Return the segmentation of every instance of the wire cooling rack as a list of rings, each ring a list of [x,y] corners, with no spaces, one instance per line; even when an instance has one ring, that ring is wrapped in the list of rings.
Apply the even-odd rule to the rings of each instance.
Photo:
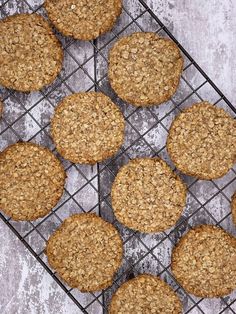
[[[0,88],[0,95],[5,104],[4,114],[0,124],[0,149],[20,140],[37,142],[48,147],[58,156],[50,137],[49,123],[55,106],[63,97],[74,92],[94,90],[101,91],[108,95],[120,106],[126,121],[126,140],[119,152],[112,158],[96,166],[76,165],[62,159],[68,177],[63,196],[59,203],[48,216],[33,222],[15,222],[8,217],[0,213],[0,217],[23,243],[78,307],[78,313],[106,313],[111,296],[121,283],[141,273],[147,272],[158,275],[171,285],[181,298],[185,313],[236,313],[236,292],[223,298],[213,300],[197,298],[186,293],[182,287],[176,282],[171,273],[170,262],[172,248],[183,234],[190,228],[201,223],[209,223],[218,225],[235,235],[236,231],[231,219],[230,198],[236,187],[236,168],[231,170],[223,178],[211,181],[201,181],[179,174],[188,186],[187,204],[176,226],[164,232],[156,234],[142,234],[123,227],[113,216],[110,197],[110,188],[118,169],[131,158],[145,156],[159,156],[164,159],[176,170],[167,155],[165,145],[169,127],[176,114],[186,107],[197,101],[208,100],[227,111],[235,117],[236,109],[226,98],[156,16],[143,0],[124,0],[122,14],[112,31],[91,42],[76,41],[71,38],[65,38],[55,31],[63,46],[65,57],[62,71],[54,83],[41,91],[28,94],[24,94],[2,88]],[[68,215],[84,211],[95,212],[114,224],[120,231],[124,244],[124,257],[122,266],[115,278],[113,286],[101,292],[84,294],[67,286],[48,265],[44,252],[45,243],[50,235]],[[163,36],[171,38],[181,48],[185,63],[184,69],[179,88],[173,98],[164,105],[147,108],[136,108],[120,100],[111,89],[107,76],[107,65],[108,51],[117,39],[136,31],[152,31]],[[42,0],[22,0],[8,1],[0,0],[0,13],[1,19],[13,13],[36,12],[45,16]]]

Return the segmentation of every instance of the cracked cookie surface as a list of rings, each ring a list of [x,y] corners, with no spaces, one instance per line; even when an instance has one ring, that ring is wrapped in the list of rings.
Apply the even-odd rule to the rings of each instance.
[[[201,225],[189,231],[189,232],[182,237],[177,245],[174,249],[172,255],[172,271],[175,277],[181,285],[186,291],[199,297],[210,298],[223,296],[232,292],[236,287],[236,239],[222,229],[218,227],[210,225]]]
[[[56,109],[51,124],[51,131],[52,137],[60,154],[65,158],[75,163],[79,163],[94,164],[110,157],[118,151],[124,140],[124,129],[125,125],[123,115],[117,106],[113,103],[109,97],[101,93],[95,92],[84,92],[75,94],[65,97]]]
[[[115,273],[121,265],[123,250],[122,241],[118,232],[113,225],[94,214],[75,214],[65,220],[62,224],[49,239],[47,244],[46,251],[49,263],[58,273],[63,280],[72,287],[79,288],[81,292],[97,291],[106,288],[112,284],[113,277]]]
[[[46,148],[32,143],[20,142],[6,148],[0,155],[0,210],[15,220],[34,220],[44,216],[50,212],[52,208],[56,205],[62,195],[66,176],[64,169],[59,160],[53,155],[51,151]]]
[[[171,98],[177,89],[182,71],[183,65],[183,59],[179,49],[175,43],[168,39],[160,37],[154,33],[138,32],[126,37],[124,37],[117,41],[109,53],[109,78],[112,87],[121,99],[137,106],[144,106],[161,104]]]
[[[151,314],[149,313],[158,314],[182,314],[182,306],[180,301],[176,293],[163,281],[159,278],[152,275],[144,274],[137,277],[126,282],[120,286],[113,296],[111,302],[109,309],[109,314]]]
[[[75,39],[86,40],[91,40],[96,38],[100,35],[108,31],[112,28],[121,12],[122,8],[122,1],[120,0],[72,0],[46,0],[44,5],[48,13],[50,19],[58,30],[65,35],[74,37]]]
[[[112,200],[112,206],[116,217],[121,223],[130,228],[142,232],[161,232],[173,226],[180,217],[186,202],[186,186],[181,180],[164,161],[158,158],[142,158],[132,160],[120,169],[114,181],[111,194]]]
[[[172,160],[178,169],[184,173],[198,178],[207,180],[221,177],[226,174],[233,165],[236,159],[236,121],[226,112],[222,109],[212,105],[207,102],[202,102],[193,105],[179,114],[172,123],[167,140],[167,150]]]
[[[0,47],[0,65],[1,69],[0,74],[0,84],[8,88],[10,88],[24,92],[28,92],[40,89],[46,85],[52,83],[61,70],[62,65],[63,53],[61,45],[52,31],[47,21],[42,16],[35,14],[17,14],[0,20],[0,32],[1,36]]]

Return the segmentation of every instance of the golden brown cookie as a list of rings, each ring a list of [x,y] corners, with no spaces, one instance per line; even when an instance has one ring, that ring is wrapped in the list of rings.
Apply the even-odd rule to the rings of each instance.
[[[143,232],[160,232],[173,226],[180,217],[186,202],[186,186],[181,180],[164,161],[158,158],[141,158],[132,160],[127,164],[121,168],[117,175],[113,184],[111,193],[113,210],[116,217],[120,222],[129,228]]]
[[[112,225],[96,215],[91,213],[87,214],[76,214],[66,219],[55,233],[49,238],[46,249],[46,253],[48,257],[49,264],[53,267],[64,281],[72,287],[77,288],[83,292],[96,291],[104,289],[111,285],[115,273],[121,265],[123,250],[122,241],[117,230]]]
[[[79,0],[46,0],[44,5],[48,13],[50,19],[58,30],[65,35],[74,37],[75,39],[86,40],[91,40],[96,38],[100,35],[108,31],[112,28],[121,12],[122,8],[122,0]]]
[[[46,148],[32,143],[20,142],[6,148],[0,155],[0,210],[15,220],[34,220],[44,216],[50,212],[52,208],[56,205],[62,195],[66,176],[64,169],[59,160],[53,155],[51,151]]]
[[[236,121],[227,113],[222,109],[212,105],[207,102],[202,102],[193,105],[182,112],[172,123],[167,141],[167,149],[171,159],[179,170],[188,175],[194,176],[200,179],[205,179],[207,180],[221,177],[226,174],[233,165],[236,157]]]
[[[232,215],[233,220],[236,225],[236,191],[232,197],[231,205]]]
[[[115,293],[112,298],[109,310],[109,314],[151,314],[149,313],[158,314],[182,314],[182,306],[180,301],[176,293],[163,281],[157,277],[151,275],[145,274],[139,276],[124,283]]]
[[[121,99],[137,106],[158,105],[168,100],[176,91],[179,84],[183,66],[183,59],[177,46],[174,42],[168,39],[160,37],[154,33],[138,32],[118,40],[110,51],[109,56],[109,78],[112,87]]]
[[[0,21],[0,32],[1,36],[0,47],[0,84],[8,88],[11,88],[19,91],[26,92],[38,90],[54,81],[54,80],[59,73],[62,66],[63,52],[60,44],[56,37],[53,33],[47,21],[42,16],[35,14],[18,14],[6,18]]]
[[[60,154],[65,158],[75,163],[84,163],[93,164],[109,158],[117,152],[122,144],[124,139],[124,127],[125,127],[123,115],[116,105],[112,102],[110,98],[101,93],[93,92],[85,92],[66,96],[57,107],[51,123],[51,131],[52,137]]]
[[[201,225],[191,230],[181,238],[179,242],[173,251],[172,256],[172,271],[175,277],[186,291],[199,297],[204,297],[208,298],[224,296],[232,292],[236,287],[236,239],[222,229],[218,227],[210,225]]]

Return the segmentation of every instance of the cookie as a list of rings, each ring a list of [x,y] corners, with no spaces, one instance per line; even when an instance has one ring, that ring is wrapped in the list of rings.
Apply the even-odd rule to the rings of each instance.
[[[53,155],[51,151],[44,147],[32,143],[20,142],[6,148],[0,155],[0,210],[15,220],[25,220],[30,221],[44,216],[50,212],[52,208],[56,205],[62,195],[66,176],[63,167],[58,159]]]
[[[182,306],[180,301],[177,295],[165,282],[158,278],[158,277],[146,274],[137,276],[137,277],[126,282],[116,291],[112,298],[111,303],[109,309],[109,314],[151,314],[149,313],[158,314],[182,314]]]
[[[0,47],[0,65],[1,69],[0,74],[0,84],[8,88],[24,92],[28,92],[38,90],[47,85],[53,82],[60,71],[62,66],[63,52],[59,42],[53,33],[47,21],[42,16],[35,14],[18,14],[5,18],[0,21],[0,32],[1,36]]]
[[[122,0],[79,0],[46,0],[44,5],[46,9],[50,19],[57,29],[63,34],[67,36],[71,36],[76,39],[85,40],[91,40],[96,38],[100,35],[108,31],[112,28],[121,12],[122,8]]]
[[[232,215],[233,220],[236,225],[236,191],[232,197],[231,205]]]
[[[194,176],[200,179],[204,179],[208,180],[218,178],[226,174],[233,165],[236,158],[236,121],[227,113],[222,109],[212,105],[207,102],[202,102],[193,105],[182,112],[173,122],[170,129],[167,141],[167,150],[172,160],[178,169],[187,175]]]
[[[201,225],[189,231],[189,232],[182,237],[177,245],[174,249],[172,255],[172,271],[175,277],[181,285],[187,292],[199,297],[207,298],[220,297],[231,293],[236,287],[236,239],[222,229],[218,227],[210,225]]]
[[[118,151],[124,140],[124,129],[125,125],[123,115],[115,104],[108,97],[101,93],[93,92],[86,92],[66,96],[57,107],[51,122],[51,134],[57,149],[63,157],[75,163],[94,164],[110,157]]]
[[[49,238],[46,249],[46,253],[48,258],[49,264],[56,270],[58,274],[66,283],[72,287],[77,288],[82,292],[98,291],[106,288],[112,284],[113,277],[115,273],[121,265],[123,252],[122,241],[117,230],[112,225],[96,215],[91,213],[87,214],[77,214],[67,218],[51,237]]]
[[[186,186],[181,180],[164,161],[158,158],[142,158],[132,160],[120,169],[112,186],[112,190],[111,194],[114,213],[116,217],[121,223],[130,228],[142,232],[161,232],[173,226],[180,217],[186,202]]]
[[[179,83],[183,67],[183,59],[179,49],[175,43],[168,39],[160,37],[154,33],[138,32],[118,40],[110,51],[109,56],[109,77],[111,85],[120,98],[134,105],[139,106],[157,105],[169,100],[176,91]]]

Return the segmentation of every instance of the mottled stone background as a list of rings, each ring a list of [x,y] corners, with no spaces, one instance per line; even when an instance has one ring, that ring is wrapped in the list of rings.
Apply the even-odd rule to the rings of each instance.
[[[53,149],[53,145],[50,140],[48,123],[56,105],[65,95],[78,91],[94,89],[93,80],[96,74],[100,89],[112,97],[121,108],[126,118],[126,140],[122,149],[113,160],[109,160],[99,166],[101,174],[100,183],[97,179],[97,166],[92,167],[75,165],[62,161],[67,170],[68,178],[64,195],[56,209],[56,213],[44,220],[39,220],[33,223],[12,223],[15,227],[46,263],[43,252],[44,241],[60,224],[60,222],[74,212],[89,211],[98,211],[98,197],[97,192],[99,182],[101,188],[101,216],[113,222],[109,196],[110,186],[119,167],[134,156],[152,156],[157,153],[171,164],[164,148],[168,129],[178,110],[174,106],[180,103],[179,110],[202,98],[212,101],[227,109],[225,104],[192,65],[188,67],[189,61],[185,60],[186,69],[178,91],[171,101],[163,106],[137,110],[133,107],[120,101],[111,90],[106,77],[107,67],[107,52],[116,39],[115,34],[119,37],[141,29],[145,31],[157,31],[159,26],[136,0],[124,0],[125,9],[113,31],[100,37],[96,43],[100,50],[94,59],[94,46],[88,42],[72,41],[57,34],[66,49],[63,71],[53,85],[38,92],[29,94],[13,93],[0,87],[0,95],[5,101],[5,109],[3,119],[0,123],[0,131],[6,130],[0,138],[0,150],[19,139],[30,140],[43,144]],[[236,188],[236,173],[232,169],[224,178],[210,182],[202,181],[195,182],[193,178],[182,176],[189,188],[187,205],[176,229],[170,229],[166,233],[147,235],[135,233],[114,222],[121,232],[124,242],[124,260],[121,270],[116,277],[117,283],[103,295],[105,302],[109,302],[111,294],[120,283],[140,272],[149,272],[160,275],[176,289],[184,305],[184,312],[193,314],[202,313],[210,314],[225,313],[229,314],[236,310],[235,293],[222,299],[202,300],[185,294],[183,290],[177,286],[171,275],[169,264],[172,247],[183,233],[190,227],[200,223],[218,223],[232,233],[236,235],[236,230],[232,223],[229,202],[232,194]],[[148,0],[147,3],[186,49],[220,88],[233,104],[236,87],[234,83],[234,75],[236,68],[235,38],[236,30],[236,2],[232,0],[210,0],[206,1],[183,0],[179,1],[169,0]],[[65,314],[73,314],[81,312],[13,234],[4,223],[0,221],[1,242],[0,247],[0,314],[7,314]],[[31,8],[22,0],[10,0],[0,11],[0,18],[18,12],[30,12],[42,4],[43,0],[27,0]],[[93,303],[94,295],[73,290],[72,293],[90,313],[96,314],[103,313],[99,302],[103,301],[100,295]],[[198,95],[194,94],[187,82],[191,83],[192,87],[197,90]],[[11,124],[13,129],[6,129],[7,124]],[[0,0],[0,5],[4,4],[7,0]],[[131,16],[137,20],[133,24]],[[36,231],[32,231],[33,226],[37,226]],[[97,66],[94,73],[94,60]],[[45,14],[40,8],[38,13]],[[120,33],[124,26],[126,31]],[[61,80],[67,81],[61,85]],[[38,233],[43,234],[44,239]]]

